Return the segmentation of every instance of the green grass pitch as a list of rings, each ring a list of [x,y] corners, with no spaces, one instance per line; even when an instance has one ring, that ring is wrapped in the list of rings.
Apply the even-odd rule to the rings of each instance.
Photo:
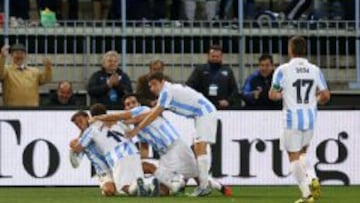
[[[291,203],[295,201],[299,195],[298,188],[294,186],[254,187],[233,187],[234,191],[234,197],[223,197],[219,192],[214,192],[211,196],[199,198],[189,197],[182,195],[174,197],[145,198],[117,196],[117,197],[106,198],[100,195],[98,188],[92,187],[24,187],[0,187],[0,203]],[[323,194],[322,198],[315,202],[322,203],[360,203],[360,186],[345,187],[341,186],[334,187],[322,187]],[[191,192],[193,190],[189,188],[187,192]]]

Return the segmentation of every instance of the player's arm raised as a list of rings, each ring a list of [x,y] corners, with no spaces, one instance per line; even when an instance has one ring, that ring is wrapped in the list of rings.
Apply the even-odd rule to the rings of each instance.
[[[149,111],[142,113],[136,116],[131,118],[124,121],[124,123],[129,125],[132,124],[137,124],[144,120],[151,112],[152,111]]]
[[[154,107],[150,112],[133,130],[129,131],[126,133],[129,138],[131,138],[137,135],[139,132],[141,130],[148,125],[154,121],[157,117],[161,115],[164,110],[164,108],[158,105],[159,106]]]
[[[113,121],[126,120],[132,118],[132,115],[130,111],[126,111],[119,113],[107,114],[96,116],[95,116],[91,118],[91,122],[93,122],[97,120],[106,122],[109,121],[109,122]]]

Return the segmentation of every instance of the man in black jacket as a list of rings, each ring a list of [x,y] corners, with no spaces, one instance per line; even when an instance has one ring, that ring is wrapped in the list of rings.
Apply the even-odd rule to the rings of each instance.
[[[200,66],[196,67],[188,79],[186,84],[201,93],[207,98],[215,105],[217,109],[230,109],[233,104],[238,93],[238,89],[233,72],[229,67],[222,64],[222,49],[219,45],[214,45],[209,49],[208,54],[208,63]]]
[[[242,95],[243,100],[246,102],[246,108],[267,109],[281,109],[281,102],[277,102],[271,101],[268,97],[268,93],[271,87],[272,77],[274,72],[273,59],[271,55],[265,55],[260,56],[259,61],[259,69],[253,72],[246,80],[243,88]]]
[[[132,93],[131,81],[126,73],[122,71],[119,67],[119,54],[115,51],[108,51],[103,57],[103,64],[102,69],[96,72],[92,75],[88,84],[88,92],[91,98],[91,103],[101,103],[105,105],[110,109],[123,109],[122,98],[125,94]]]
[[[78,105],[80,105],[74,96],[71,82],[69,81],[64,80],[59,82],[58,85],[56,92],[51,93],[48,100],[47,100],[45,104],[46,106],[61,107],[69,107],[73,106],[74,107]]]

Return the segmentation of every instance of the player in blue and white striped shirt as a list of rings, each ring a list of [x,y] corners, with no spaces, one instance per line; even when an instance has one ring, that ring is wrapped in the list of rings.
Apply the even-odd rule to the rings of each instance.
[[[303,197],[297,201],[297,203],[308,202],[313,202],[313,198],[317,199],[320,195],[320,185],[315,175],[314,168],[306,160],[306,151],[313,136],[313,132],[315,124],[317,112],[317,104],[325,104],[330,98],[330,93],[327,87],[326,82],[320,68],[313,64],[304,58],[306,50],[306,40],[302,37],[297,36],[290,39],[288,47],[289,56],[291,60],[277,68],[273,76],[272,87],[269,93],[269,98],[273,100],[278,100],[283,99],[283,117],[284,133],[282,138],[280,139],[282,147],[288,152],[291,165],[292,173],[299,185]]]
[[[103,194],[106,196],[110,196],[114,195],[116,190],[111,170],[105,159],[101,154],[97,148],[94,143],[90,143],[84,150],[83,152],[77,153],[70,151],[70,160],[73,167],[76,168],[78,167],[84,155],[86,155],[90,161],[95,170],[96,174],[98,177],[99,184]],[[83,111],[79,111],[72,116],[71,120],[83,133],[89,126],[89,122],[88,124],[89,117],[87,113]],[[71,141],[70,146],[78,142],[78,138]]]
[[[139,132],[138,137],[142,143],[141,144],[142,156],[148,157],[148,145],[151,145],[152,148],[160,154],[159,167],[150,171],[153,175],[159,179],[160,182],[167,186],[171,191],[171,193],[176,193],[179,185],[174,185],[168,180],[177,179],[176,174],[180,174],[187,180],[191,178],[198,178],[198,171],[194,155],[190,147],[186,145],[181,138],[177,129],[164,117],[160,116],[154,120],[154,121]],[[118,113],[105,115],[93,118],[104,121],[125,120],[124,122],[130,123],[135,125],[141,122],[147,115],[151,113],[151,109],[146,106],[141,106],[137,99],[136,95],[130,94],[123,97],[125,111]],[[228,197],[232,193],[231,188],[222,185],[211,178],[209,180],[211,187],[218,190]]]
[[[98,121],[91,124],[86,130],[80,138],[79,141],[73,149],[76,152],[81,152],[86,147],[93,143],[95,144],[105,158],[107,163],[111,167],[113,174],[116,187],[119,193],[124,192],[131,195],[137,194],[140,196],[146,196],[147,192],[144,188],[143,173],[140,156],[138,150],[133,142],[124,137],[125,125],[120,123],[112,122],[102,122]],[[95,104],[90,109],[91,115],[97,115],[106,114],[106,107],[101,104]]]
[[[173,84],[166,81],[162,72],[157,72],[149,75],[149,83],[150,89],[154,94],[159,95],[158,103],[156,107],[154,107],[149,115],[131,131],[126,134],[134,136],[160,116],[163,111],[168,110],[185,117],[194,119],[195,121],[196,134],[195,141],[195,154],[196,154],[199,172],[199,186],[194,191],[193,196],[204,196],[211,193],[208,182],[209,175],[208,174],[209,165],[210,165],[207,155],[207,145],[215,143],[216,139],[217,121],[217,111],[214,105],[206,98],[202,94],[187,86],[179,84]]]

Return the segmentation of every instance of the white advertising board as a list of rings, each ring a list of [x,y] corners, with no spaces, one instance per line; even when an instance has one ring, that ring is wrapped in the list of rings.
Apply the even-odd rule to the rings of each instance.
[[[74,111],[28,111],[0,111],[0,185],[48,185],[96,185],[96,179],[91,178],[91,168],[88,160],[84,160],[78,169],[72,169],[69,160],[69,141],[79,134],[77,128],[70,122],[70,118]],[[289,164],[287,160],[287,155],[279,150],[279,138],[281,134],[280,111],[224,111],[218,113],[222,124],[221,133],[221,144],[219,141],[217,155],[221,156],[213,164],[213,168],[219,168],[214,173],[224,184],[239,185],[281,185],[294,184],[294,180],[289,174]],[[324,184],[360,184],[360,174],[358,170],[360,166],[360,160],[358,156],[360,152],[360,111],[319,111],[315,134],[308,155],[315,167],[318,175]],[[166,117],[170,119],[179,130],[187,142],[191,143],[191,137],[194,132],[192,120],[183,118],[167,112]]]

